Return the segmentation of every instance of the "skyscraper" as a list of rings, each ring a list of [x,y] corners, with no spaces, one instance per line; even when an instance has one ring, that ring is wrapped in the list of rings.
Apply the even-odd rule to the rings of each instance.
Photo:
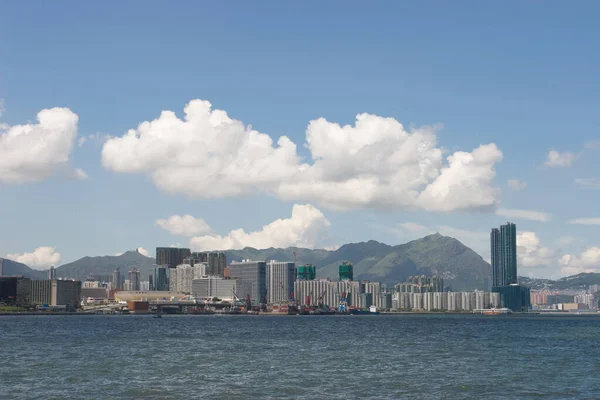
[[[288,302],[294,290],[295,272],[295,263],[291,262],[269,261],[267,265],[266,274],[266,286],[268,302],[271,303]]]
[[[56,279],[56,275],[55,268],[54,266],[51,266],[49,271],[48,274],[48,278],[49,280],[53,280]]]
[[[261,303],[266,295],[266,262],[262,261],[251,261],[247,260],[242,262],[233,262],[230,266],[231,277],[238,278],[251,283],[252,287],[251,293],[249,293],[253,304]]]
[[[129,270],[128,276],[130,284],[130,290],[133,291],[139,291],[140,289],[140,272],[137,268],[133,268]]]
[[[154,271],[153,290],[160,291],[169,291],[169,269],[165,267],[156,267]]]
[[[159,266],[167,266],[170,268],[176,268],[178,265],[182,264],[185,258],[190,257],[191,253],[190,249],[186,248],[164,247],[156,247],[156,264]]]
[[[505,225],[501,225],[500,229],[493,228],[490,235],[491,249],[492,285],[494,287],[508,286],[517,283],[517,260],[516,237],[516,225],[510,222]]]
[[[120,290],[121,288],[121,279],[120,272],[119,268],[116,268],[113,273],[111,285],[113,290]]]
[[[517,274],[517,257],[516,234],[516,225],[509,222],[505,225],[501,225],[500,229],[492,228],[490,236],[491,251],[492,283],[492,291],[499,294],[502,306],[517,311],[525,311],[529,309],[530,303],[529,288],[518,285]]]

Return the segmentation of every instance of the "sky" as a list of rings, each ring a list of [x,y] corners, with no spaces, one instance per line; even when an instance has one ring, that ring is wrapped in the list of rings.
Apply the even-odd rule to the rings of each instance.
[[[44,2],[0,2],[0,246],[0,255],[42,269],[88,256],[116,254],[137,248],[153,257],[155,246],[177,245],[199,250],[300,246],[333,249],[345,243],[373,240],[396,245],[436,232],[457,238],[489,261],[489,230],[510,220],[518,226],[519,275],[554,278],[582,272],[600,272],[600,129],[599,28],[597,2],[513,1],[498,3],[472,1],[376,2],[260,2],[130,1],[111,4],[66,1]]]

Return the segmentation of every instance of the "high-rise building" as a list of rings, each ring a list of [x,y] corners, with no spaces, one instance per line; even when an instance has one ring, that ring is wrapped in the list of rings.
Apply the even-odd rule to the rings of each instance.
[[[293,294],[295,277],[295,262],[290,262],[268,261],[266,268],[266,289],[268,302],[271,303],[287,302]]]
[[[156,267],[154,271],[153,290],[160,291],[169,291],[169,268],[165,267]]]
[[[225,253],[221,252],[212,252],[208,254],[208,268],[207,275],[219,276],[224,277],[224,270],[226,266],[226,257]]]
[[[246,260],[241,262],[235,262],[231,263],[230,268],[231,277],[240,279],[244,281],[250,282],[252,286],[252,290],[250,294],[251,300],[254,304],[258,304],[264,302],[266,295],[266,262],[262,261],[254,261]]]
[[[53,266],[51,266],[48,273],[48,279],[52,280],[55,279],[56,279],[56,274],[55,267]]]
[[[82,286],[80,281],[64,280],[31,280],[31,300],[32,304],[40,305],[61,306],[59,305],[67,306],[67,308],[73,310],[78,307],[81,297]]]
[[[140,289],[140,272],[137,268],[132,268],[131,270],[130,268],[128,275],[130,286],[130,290],[133,291],[139,291]]]
[[[159,266],[166,266],[170,268],[175,268],[179,265],[183,263],[184,259],[185,259],[191,256],[191,251],[187,248],[163,247],[156,247],[156,264]]]
[[[113,271],[111,285],[113,290],[120,290],[121,288],[121,277],[119,268],[117,268]]]
[[[227,279],[217,276],[205,276],[198,279],[194,279],[192,282],[192,295],[199,299],[214,299],[215,297],[221,300],[232,301],[238,299],[244,301],[252,290],[252,284],[239,279]]]
[[[310,264],[306,264],[306,265],[299,266],[297,267],[296,276],[296,280],[312,280],[316,279],[316,268],[314,265]]]
[[[0,277],[3,276],[3,267],[4,259],[2,258],[0,258]]]
[[[516,234],[516,225],[509,222],[499,227],[501,229],[493,228],[490,235],[492,276],[492,291],[499,294],[502,306],[517,311],[521,311],[529,309],[530,305],[530,293],[529,288],[519,286],[517,282],[517,257]]]
[[[343,263],[339,265],[339,281],[348,280],[352,281],[353,279],[353,265],[349,262],[343,262]]]

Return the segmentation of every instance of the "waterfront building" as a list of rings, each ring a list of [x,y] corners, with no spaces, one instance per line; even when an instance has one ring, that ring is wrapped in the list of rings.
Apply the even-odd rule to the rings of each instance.
[[[467,311],[473,310],[475,305],[475,293],[471,292],[462,292],[460,293],[461,303],[460,310]]]
[[[117,268],[113,271],[111,283],[111,288],[114,290],[120,290],[121,288],[121,277],[119,268]]]
[[[231,277],[240,279],[251,283],[252,288],[250,295],[253,304],[259,304],[266,300],[266,262],[262,261],[255,261],[245,260],[241,262],[232,262],[230,266],[230,271]]]
[[[393,308],[392,299],[392,293],[386,293],[388,292],[384,293],[381,293],[377,295],[375,295],[375,305],[377,309],[384,310],[388,310],[392,308]]]
[[[586,308],[597,308],[595,304],[594,303],[594,295],[592,294],[579,294],[574,297],[574,302],[578,304],[585,305]]]
[[[156,247],[156,264],[159,266],[166,266],[169,268],[176,268],[178,265],[183,264],[185,258],[190,257],[191,253],[190,249],[186,248],[164,247]]]
[[[410,293],[410,307],[414,310],[422,310],[423,308],[423,293]]]
[[[128,273],[128,278],[130,286],[130,290],[137,291],[135,290],[140,290],[140,271],[136,268],[131,268]]]
[[[195,298],[210,301],[215,298],[225,301],[233,302],[236,298],[244,302],[252,290],[252,283],[238,279],[229,279],[218,276],[205,276],[198,279],[194,279],[192,282],[192,294]]]
[[[31,303],[37,305],[66,306],[70,309],[74,309],[78,307],[81,297],[82,286],[80,281],[66,280],[31,280]]]
[[[326,279],[318,279],[314,280],[296,280],[294,284],[294,295],[297,302],[304,305],[314,306],[318,306],[320,302],[325,306],[334,307],[334,308],[339,306],[341,294],[338,289],[338,282],[333,282]]]
[[[295,263],[291,262],[269,261],[266,266],[266,290],[268,303],[274,304],[272,303],[288,302],[294,291],[295,271]]]
[[[433,299],[433,292],[427,292],[422,294],[423,302],[423,309],[427,311],[431,311],[435,309]]]
[[[436,310],[447,310],[448,308],[448,294],[450,293],[440,292],[434,292],[433,295],[433,309]]]
[[[509,308],[514,311],[525,311],[529,309],[531,304],[530,292],[529,288],[519,286],[517,282],[517,259],[516,236],[516,225],[509,222],[499,228],[493,228],[490,235],[492,278],[492,292],[499,293],[502,307]]]
[[[31,300],[31,280],[23,277],[4,277],[0,276],[0,302],[9,305],[22,306],[29,305]]]

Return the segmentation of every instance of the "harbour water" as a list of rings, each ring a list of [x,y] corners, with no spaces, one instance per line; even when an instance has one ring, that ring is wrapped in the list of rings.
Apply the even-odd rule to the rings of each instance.
[[[123,316],[0,316],[0,399],[97,399],[120,398],[160,399],[413,399],[596,399],[600,397],[600,316],[381,315],[377,316],[185,316],[167,315],[162,318]]]

